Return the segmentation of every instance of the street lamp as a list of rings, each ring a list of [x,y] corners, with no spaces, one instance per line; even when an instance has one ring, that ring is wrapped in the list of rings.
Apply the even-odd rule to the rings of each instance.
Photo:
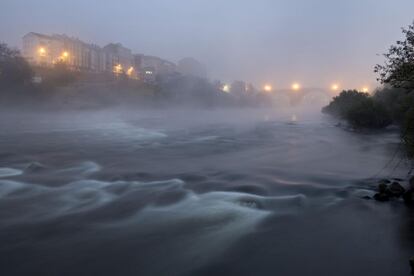
[[[45,56],[46,54],[46,49],[44,47],[40,47],[38,50],[39,55],[41,56]]]
[[[114,73],[118,74],[122,73],[122,71],[123,69],[121,64],[118,64],[114,66]]]
[[[228,93],[230,92],[230,85],[226,84],[224,86],[223,84],[222,90],[223,92]]]
[[[339,90],[339,85],[337,84],[332,84],[331,89],[331,90],[336,92],[337,91]]]
[[[298,83],[293,83],[291,88],[293,89],[291,90],[297,91],[301,89],[301,85]]]
[[[271,85],[268,84],[263,87],[263,88],[265,92],[272,92],[273,88]]]
[[[135,69],[131,66],[127,71],[127,75],[131,77],[134,70]]]

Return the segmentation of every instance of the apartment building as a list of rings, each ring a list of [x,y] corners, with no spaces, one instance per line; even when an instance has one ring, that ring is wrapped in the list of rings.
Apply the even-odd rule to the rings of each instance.
[[[71,69],[85,72],[110,73],[117,75],[125,74],[132,78],[140,78],[148,82],[154,82],[157,75],[167,75],[177,72],[177,66],[171,62],[158,57],[139,54],[134,55],[131,50],[118,43],[110,43],[102,48],[93,44],[86,43],[76,38],[70,37],[66,35],[46,35],[32,32],[27,34],[23,38],[23,55],[33,66],[51,67],[55,64],[61,62],[66,63]]]

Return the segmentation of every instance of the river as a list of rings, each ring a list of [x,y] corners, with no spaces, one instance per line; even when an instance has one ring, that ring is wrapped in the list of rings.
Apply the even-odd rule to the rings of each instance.
[[[376,134],[358,133],[339,127],[335,121],[315,111],[290,108],[278,111],[245,109],[202,111],[198,110],[62,112],[22,113],[2,113],[0,120],[0,275],[43,275],[238,275],[409,275],[408,259],[414,254],[414,221],[411,213],[402,202],[380,203],[362,198],[374,194],[377,181],[383,177],[406,177],[406,168],[398,155],[399,141],[398,131],[392,129]]]

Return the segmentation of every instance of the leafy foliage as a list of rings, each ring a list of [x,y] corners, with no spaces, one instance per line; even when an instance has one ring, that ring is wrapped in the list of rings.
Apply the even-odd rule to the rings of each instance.
[[[0,86],[16,86],[23,85],[30,82],[33,76],[33,72],[30,66],[25,59],[21,56],[19,51],[14,49],[9,48],[6,44],[0,43]]]
[[[402,41],[397,41],[395,45],[391,46],[387,54],[384,55],[386,60],[384,65],[376,65],[375,70],[379,75],[378,80],[384,84],[388,84],[395,88],[406,88],[406,91],[399,91],[392,95],[390,93],[386,93],[387,103],[389,103],[391,111],[395,120],[402,124],[402,137],[407,147],[408,156],[414,157],[414,21],[413,24],[402,30],[406,38]]]
[[[389,84],[394,87],[399,87],[414,88],[414,23],[407,28],[402,30],[405,36],[405,40],[396,42],[396,45],[391,46],[388,53],[384,54],[386,59],[385,64],[381,65],[377,65],[375,68],[375,72],[379,74],[378,80],[385,84]]]
[[[337,96],[332,100],[330,104],[322,109],[323,112],[340,118],[345,120],[346,115],[350,109],[354,107],[355,105],[368,98],[369,94],[356,91],[357,90],[346,90],[348,91],[343,91]]]
[[[412,106],[406,113],[404,122],[403,127],[403,139],[405,143],[407,150],[408,156],[412,158],[414,157],[414,123],[413,125],[414,119],[414,106]]]
[[[364,128],[384,128],[392,123],[392,119],[390,114],[385,105],[371,97],[363,99],[359,102],[352,106],[346,111],[345,118],[349,122],[355,127]]]
[[[348,91],[343,91],[339,96],[335,97],[329,105],[323,108],[323,112],[343,119],[349,122],[352,126],[360,128],[382,128],[392,124],[392,118],[388,110],[384,104],[366,93],[359,92],[355,90],[350,90]]]

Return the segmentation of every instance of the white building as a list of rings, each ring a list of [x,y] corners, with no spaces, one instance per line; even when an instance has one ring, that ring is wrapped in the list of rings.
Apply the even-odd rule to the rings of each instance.
[[[120,74],[124,73],[131,77],[137,77],[137,69],[134,65],[134,57],[131,50],[123,46],[119,43],[116,44],[112,43],[107,45],[103,48],[103,52],[105,63],[104,70],[108,72],[112,72],[116,74]]]
[[[27,34],[23,37],[23,56],[33,65],[50,67],[59,62],[66,63],[71,68],[75,70],[83,71],[100,72],[104,70],[102,52],[101,48],[95,45],[86,43],[78,39],[69,37],[65,35],[54,35],[50,36],[31,32]]]
[[[23,55],[33,66],[51,67],[55,64],[61,62],[66,63],[71,69],[85,72],[108,73],[113,73],[116,75],[125,74],[132,78],[139,78],[149,82],[154,82],[156,77],[160,75],[169,75],[177,72],[177,68],[176,64],[158,57],[139,54],[134,56],[131,50],[118,43],[111,43],[102,48],[96,45],[86,43],[78,39],[64,35],[46,35],[32,32],[27,34],[23,37]]]

